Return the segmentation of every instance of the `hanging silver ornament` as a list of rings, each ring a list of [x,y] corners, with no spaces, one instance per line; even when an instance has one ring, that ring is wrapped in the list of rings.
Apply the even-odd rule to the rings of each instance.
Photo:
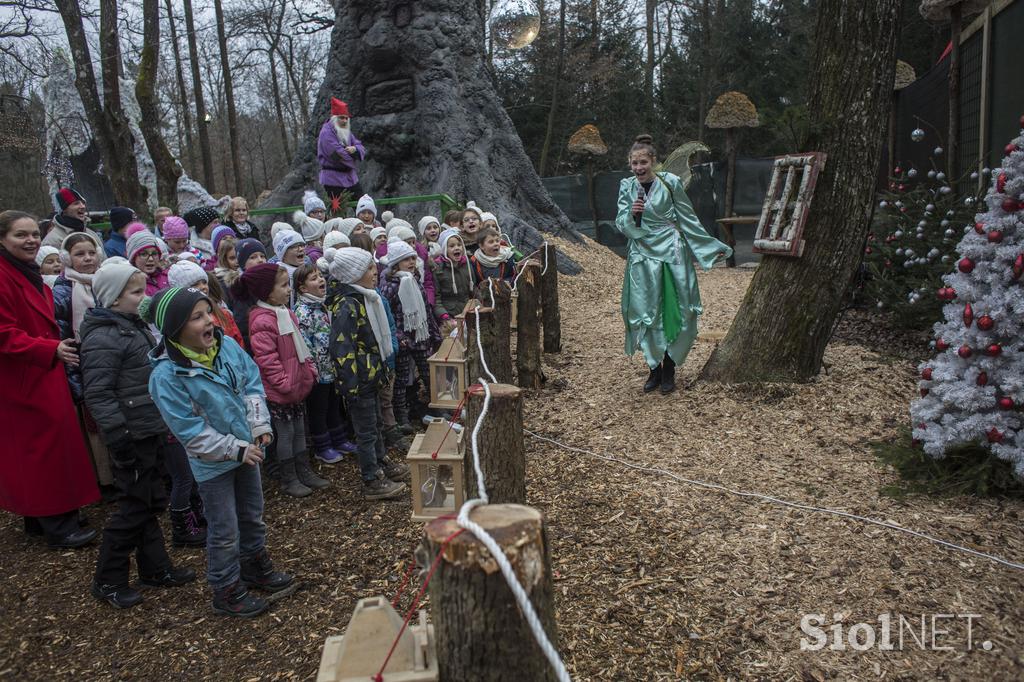
[[[946,217],[951,217],[954,215],[954,211],[952,210],[948,210],[946,214]]]
[[[900,201],[897,201],[896,203],[895,201],[895,205],[897,208],[901,208],[905,205]]]
[[[930,179],[934,179],[936,176],[936,171],[932,170],[928,171],[927,176]]]
[[[982,169],[982,174],[987,176],[991,174],[991,169],[990,169],[986,167]]]
[[[895,255],[899,256],[903,256],[904,254],[904,250],[903,248],[899,248],[895,251]]]
[[[909,268],[915,262],[912,260],[908,260],[903,263],[903,267],[905,268]]]
[[[938,172],[936,176],[936,179],[940,182],[944,182],[946,177],[945,173],[943,172]]]
[[[930,258],[934,258],[940,255],[940,251],[936,248],[934,248],[928,252],[928,257]]]
[[[885,209],[888,207],[888,202],[883,200],[880,203],[878,208]]]
[[[926,205],[925,209],[927,212],[931,212],[935,210],[935,205],[930,203]]]
[[[894,237],[898,239],[902,237],[904,233],[900,230],[898,230],[894,233]]]
[[[915,255],[914,251],[910,248],[905,249],[905,255],[909,258],[914,256]]]
[[[919,231],[923,229],[927,224],[927,220],[923,220],[919,221],[918,226],[917,226]]]
[[[949,263],[951,259],[949,255],[943,255],[941,259],[941,263],[947,264]]]
[[[921,142],[925,137],[925,131],[920,128],[915,128],[910,134],[912,141],[917,142]]]
[[[971,173],[970,178],[972,180],[977,180],[979,177],[979,173],[975,171]]]
[[[918,173],[917,169],[912,168],[907,171],[907,174],[908,178],[913,179],[917,177]]]
[[[923,257],[919,257],[917,260],[917,263],[922,265],[928,263],[927,258]]]
[[[500,0],[494,6],[489,17],[488,24],[496,42],[509,49],[521,49],[531,44],[540,32],[540,15],[537,7],[532,0]]]
[[[940,226],[944,228],[949,226],[950,222],[948,219],[945,219],[940,222]]]
[[[969,207],[974,205],[975,201],[975,197],[966,197],[964,200],[964,204]]]
[[[945,230],[944,235],[944,236],[948,238],[953,238],[951,237],[955,236],[955,231],[951,228]]]
[[[925,239],[926,235],[922,232],[918,232],[916,236],[917,236],[917,238],[921,240]]]
[[[936,147],[933,151],[933,155],[938,156],[942,155],[944,153],[944,149],[941,147]]]
[[[885,307],[885,305],[883,301],[878,301],[876,305],[877,309],[881,309]]]
[[[949,186],[943,186],[939,189],[942,194],[947,195],[951,193],[953,189]]]

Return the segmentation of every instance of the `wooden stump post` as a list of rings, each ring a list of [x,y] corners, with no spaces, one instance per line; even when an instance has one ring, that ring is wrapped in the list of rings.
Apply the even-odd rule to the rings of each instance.
[[[506,384],[489,384],[491,398],[487,414],[478,436],[480,460],[490,503],[526,503],[526,474],[522,392],[520,388]],[[467,430],[464,437],[466,445],[465,464],[467,492],[467,499],[477,497],[478,485],[473,464],[471,434],[478,421],[485,398],[483,387],[478,383],[468,388],[465,425]]]
[[[467,530],[456,537],[446,546],[429,586],[431,617],[434,625],[440,680],[471,680],[475,682],[499,682],[510,679],[554,682],[555,675],[535,640],[497,564],[482,544]],[[557,633],[547,536],[542,515],[530,507],[509,504],[478,507],[471,512],[470,518],[484,528],[504,551],[527,594],[552,644],[557,648]],[[438,519],[426,525],[424,540],[431,561],[437,556],[444,541],[460,528],[454,519]]]
[[[561,333],[558,286],[557,253],[556,248],[549,243],[543,246],[542,263],[548,263],[547,270],[541,277],[541,294],[543,321],[543,352],[548,353],[556,353],[561,351]]]
[[[518,295],[516,364],[518,384],[521,388],[539,389],[544,379],[541,358],[540,323],[540,298],[537,286],[537,280],[540,269],[529,265],[519,278],[517,288]]]
[[[477,299],[481,305],[480,316],[480,336],[487,365],[499,383],[511,383],[513,379],[513,367],[510,344],[510,304],[511,300],[510,287],[507,283],[494,280],[494,309],[490,308],[491,295],[487,280],[476,288]],[[469,354],[469,382],[474,382],[481,376],[489,379],[483,371],[476,339],[476,314],[472,307],[468,307],[466,315],[468,348]]]

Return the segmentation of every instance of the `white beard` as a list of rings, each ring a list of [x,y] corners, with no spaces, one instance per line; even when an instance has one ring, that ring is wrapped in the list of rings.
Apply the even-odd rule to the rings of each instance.
[[[338,138],[345,146],[350,146],[351,132],[350,125],[341,126],[338,122],[337,117],[331,117],[332,124]]]

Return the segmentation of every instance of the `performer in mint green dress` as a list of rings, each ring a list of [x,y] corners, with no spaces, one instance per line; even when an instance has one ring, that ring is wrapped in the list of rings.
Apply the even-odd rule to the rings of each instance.
[[[697,336],[697,323],[702,307],[696,274],[693,264],[694,259],[707,271],[717,260],[732,255],[731,248],[708,234],[697,218],[680,179],[672,173],[655,173],[656,153],[649,136],[640,135],[631,148],[629,162],[635,177],[623,179],[620,184],[616,226],[628,239],[627,263],[622,292],[621,306],[625,327],[625,352],[629,357],[640,348],[651,371],[643,391],[648,392],[660,387],[662,394],[675,390],[675,367],[684,361]],[[637,216],[642,218],[638,227]]]

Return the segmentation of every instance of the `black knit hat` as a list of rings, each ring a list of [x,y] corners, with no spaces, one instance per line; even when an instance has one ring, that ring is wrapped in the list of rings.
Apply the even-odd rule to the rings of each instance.
[[[134,211],[129,208],[119,206],[111,207],[109,212],[111,227],[114,232],[118,231],[127,226],[133,219],[135,215]]]
[[[78,192],[71,188],[61,188],[54,194],[61,211],[66,210],[69,206],[77,201],[85,202],[84,197]]]
[[[200,231],[215,220],[220,221],[220,216],[214,208],[210,207],[200,207],[191,210],[184,214],[183,218],[188,226]]]
[[[175,341],[191,315],[193,309],[198,302],[202,300],[211,301],[208,297],[196,288],[171,287],[160,291],[155,294],[147,312],[147,321],[153,323],[160,331],[163,336]]]

